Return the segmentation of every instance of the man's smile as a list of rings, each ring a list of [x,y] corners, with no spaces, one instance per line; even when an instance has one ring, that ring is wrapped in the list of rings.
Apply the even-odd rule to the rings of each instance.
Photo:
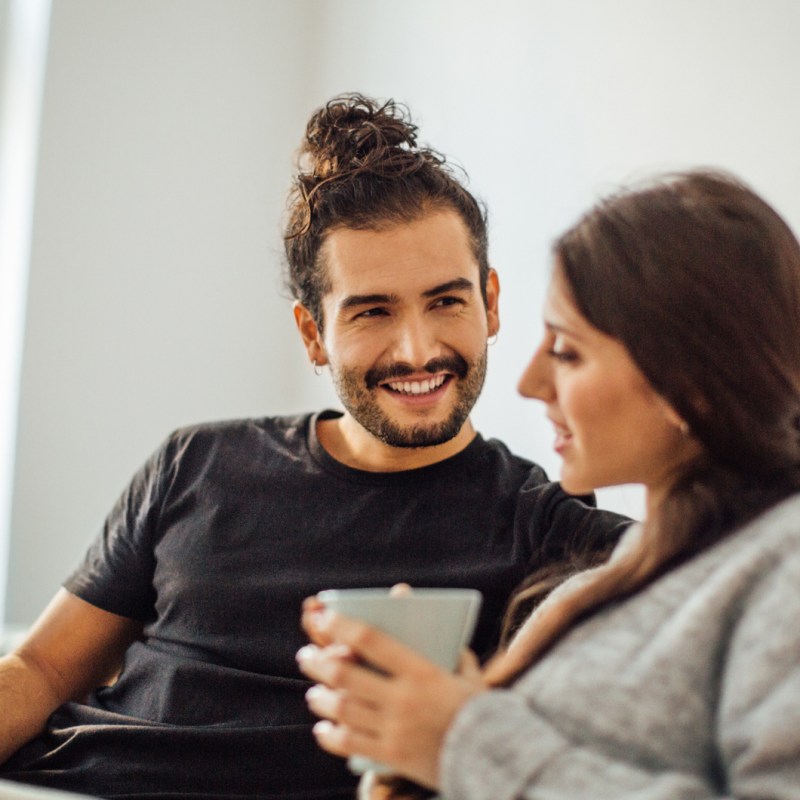
[[[441,374],[420,380],[400,380],[392,381],[382,384],[382,388],[388,388],[394,392],[409,395],[424,395],[429,394],[437,390],[445,384],[452,376],[448,374]]]

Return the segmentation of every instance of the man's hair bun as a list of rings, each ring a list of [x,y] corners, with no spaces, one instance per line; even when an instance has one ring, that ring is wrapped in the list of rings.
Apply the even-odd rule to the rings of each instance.
[[[310,193],[318,182],[351,176],[365,172],[387,177],[398,177],[415,172],[427,161],[440,163],[444,160],[431,150],[417,148],[417,126],[412,123],[407,108],[391,99],[381,104],[358,93],[336,96],[313,115],[307,126],[305,138],[300,151],[300,170],[306,191]]]
[[[412,122],[407,107],[390,99],[383,103],[359,93],[337,95],[315,112],[309,120],[297,157],[297,168],[288,200],[284,240],[287,259],[287,285],[293,297],[307,308],[322,331],[322,297],[327,289],[325,265],[319,257],[327,233],[339,227],[364,230],[375,229],[394,223],[409,223],[434,210],[451,210],[464,221],[478,266],[481,289],[485,293],[489,268],[488,264],[486,219],[483,207],[462,184],[443,155],[417,143],[417,125]]]

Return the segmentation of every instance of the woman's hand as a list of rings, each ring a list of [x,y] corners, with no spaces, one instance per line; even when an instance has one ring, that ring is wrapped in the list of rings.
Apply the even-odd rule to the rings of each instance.
[[[315,595],[307,598],[303,601],[301,623],[303,628],[311,641],[317,645],[324,646],[331,644],[332,640],[313,623],[316,618],[316,613],[324,611],[325,607],[321,600]],[[398,583],[393,585],[389,591],[390,596],[395,597],[401,597],[411,594],[413,590],[409,584],[405,583]]]
[[[302,609],[301,624],[308,637],[313,643],[323,647],[333,643],[330,639],[325,636],[317,628],[314,622],[318,615],[325,611],[325,605],[315,596],[307,597],[303,602]]]
[[[371,770],[367,770],[362,776],[357,788],[356,800],[430,800],[435,793],[431,790],[423,787],[416,783],[402,777],[383,774],[377,774]]]
[[[303,624],[313,642],[331,643],[326,646],[308,645],[297,652],[300,670],[319,683],[307,691],[307,702],[313,712],[324,719],[313,727],[318,743],[329,752],[340,756],[361,755],[387,765],[398,773],[430,788],[437,788],[440,752],[445,734],[454,716],[467,700],[485,690],[475,658],[471,653],[466,654],[456,675],[442,669],[391,637],[363,623],[311,604],[304,609]]]

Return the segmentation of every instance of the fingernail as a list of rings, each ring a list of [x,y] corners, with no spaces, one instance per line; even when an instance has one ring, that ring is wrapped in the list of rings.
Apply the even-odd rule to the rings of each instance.
[[[314,649],[313,645],[305,645],[297,651],[296,655],[296,659],[298,663],[303,663],[309,660],[313,655]]]
[[[321,720],[314,724],[312,730],[313,734],[318,737],[328,735],[333,729],[333,725],[330,721],[326,720]]]
[[[320,695],[321,691],[318,685],[314,685],[307,690],[305,694],[306,701],[312,701]]]
[[[333,612],[326,608],[319,608],[321,609],[314,610],[309,613],[312,623],[318,630],[323,631],[327,630],[330,624]]]

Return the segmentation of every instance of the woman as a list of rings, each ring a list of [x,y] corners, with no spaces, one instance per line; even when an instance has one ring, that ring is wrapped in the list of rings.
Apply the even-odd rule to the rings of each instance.
[[[596,206],[555,244],[555,269],[544,311],[545,337],[519,383],[522,394],[543,401],[555,429],[564,489],[575,493],[634,481],[646,485],[646,518],[627,532],[607,563],[564,582],[528,617],[480,677],[471,665],[450,676],[373,629],[309,605],[303,622],[314,640],[331,646],[308,646],[298,655],[302,670],[320,683],[307,694],[310,708],[323,718],[315,730],[320,745],[336,755],[363,754],[447,798],[603,798],[648,800],[693,798],[798,798],[800,781],[800,246],[784,222],[762,199],[732,177],[710,172],[691,172],[612,197]],[[385,675],[359,667],[361,657],[384,670]]]

